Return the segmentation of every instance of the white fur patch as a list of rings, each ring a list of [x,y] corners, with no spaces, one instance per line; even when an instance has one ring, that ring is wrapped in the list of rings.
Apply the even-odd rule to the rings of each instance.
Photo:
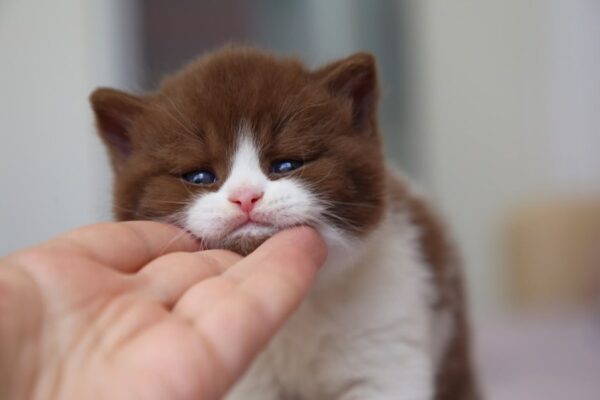
[[[282,178],[275,180],[270,180],[261,168],[259,148],[252,141],[252,132],[243,124],[240,129],[238,143],[230,165],[230,171],[225,182],[217,192],[206,193],[197,197],[186,211],[183,225],[206,244],[208,248],[221,246],[242,236],[259,236],[270,235],[284,228],[304,224],[311,225],[324,232],[334,241],[337,236],[335,230],[329,229],[322,219],[323,207],[316,196],[309,191],[301,182],[293,178]],[[241,187],[251,187],[263,194],[250,213],[246,214],[236,205],[229,200],[230,195]]]

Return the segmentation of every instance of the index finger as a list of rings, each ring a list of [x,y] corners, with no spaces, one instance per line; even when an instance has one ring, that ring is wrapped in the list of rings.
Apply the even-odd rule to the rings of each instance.
[[[254,252],[230,268],[221,276],[200,283],[184,295],[176,307],[175,312],[192,321],[197,331],[201,334],[204,345],[211,351],[207,351],[214,359],[209,368],[198,375],[208,377],[207,381],[219,386],[214,388],[215,398],[219,398],[227,386],[241,375],[258,351],[262,348],[300,304],[312,285],[318,268],[323,262],[326,256],[325,244],[316,232],[308,228],[296,228],[280,233],[268,240]],[[222,283],[219,293],[211,292],[211,283]],[[211,300],[210,304],[201,305],[202,299],[206,303],[207,299]]]
[[[120,271],[128,273],[135,272],[143,266],[158,257],[165,254],[178,251],[198,251],[200,246],[193,237],[186,232],[172,225],[149,221],[130,221],[126,222],[104,223],[80,228],[51,240],[41,245],[46,248],[63,249],[91,258],[95,261]]]

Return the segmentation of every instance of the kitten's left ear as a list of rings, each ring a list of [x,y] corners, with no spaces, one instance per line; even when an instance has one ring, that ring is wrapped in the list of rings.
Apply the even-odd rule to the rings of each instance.
[[[144,108],[145,102],[143,98],[125,93],[120,91],[108,88],[99,88],[92,93],[90,97],[90,101],[95,114],[98,133],[107,147],[109,152],[114,169],[118,171],[131,154],[133,150],[133,139],[131,133],[131,127],[134,120],[141,112]]]
[[[314,73],[318,80],[327,87],[332,94],[337,97],[350,99],[352,101],[353,119],[353,125],[356,127],[364,127],[366,123],[374,119],[378,94],[378,85],[375,59],[373,55],[361,52],[357,53],[316,70]]]

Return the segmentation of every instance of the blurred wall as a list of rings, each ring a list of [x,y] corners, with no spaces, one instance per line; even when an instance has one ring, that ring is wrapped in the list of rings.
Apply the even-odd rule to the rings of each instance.
[[[557,184],[564,190],[580,193],[588,193],[591,186],[600,192],[600,157],[597,153],[600,149],[600,1],[594,0],[550,0],[546,30],[550,44],[546,58],[548,71],[546,77],[549,90],[546,129],[552,134],[554,173]]]
[[[0,254],[46,239],[52,235],[83,224],[109,218],[110,192],[109,174],[101,145],[93,133],[93,122],[87,98],[95,86],[102,84],[122,85],[130,80],[129,71],[135,60],[135,46],[131,46],[135,36],[131,36],[133,2],[81,0],[5,0],[0,3],[0,130],[2,141],[0,148]]]
[[[501,308],[505,303],[503,259],[501,255],[505,220],[519,207],[530,201],[573,193],[575,181],[580,192],[598,192],[600,180],[600,158],[596,156],[600,134],[600,71],[598,58],[600,42],[600,3],[594,0],[552,1],[465,1],[448,2],[426,1],[417,3],[415,45],[419,51],[418,84],[420,120],[426,151],[424,164],[428,169],[429,185],[455,231],[465,257],[473,306],[478,311]]]

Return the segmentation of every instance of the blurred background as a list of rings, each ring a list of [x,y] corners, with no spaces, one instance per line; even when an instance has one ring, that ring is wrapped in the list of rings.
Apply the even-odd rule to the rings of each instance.
[[[388,156],[418,182],[447,217],[464,254],[483,387],[489,399],[600,399],[600,76],[600,1],[594,0],[399,1],[321,0],[238,0],[204,1],[182,0],[0,0],[0,255],[80,225],[110,219],[110,171],[100,142],[95,136],[87,96],[96,86],[112,86],[140,92],[155,87],[162,77],[206,51],[228,43],[248,44],[303,58],[312,67],[363,49],[378,56],[382,90],[381,118]]]

